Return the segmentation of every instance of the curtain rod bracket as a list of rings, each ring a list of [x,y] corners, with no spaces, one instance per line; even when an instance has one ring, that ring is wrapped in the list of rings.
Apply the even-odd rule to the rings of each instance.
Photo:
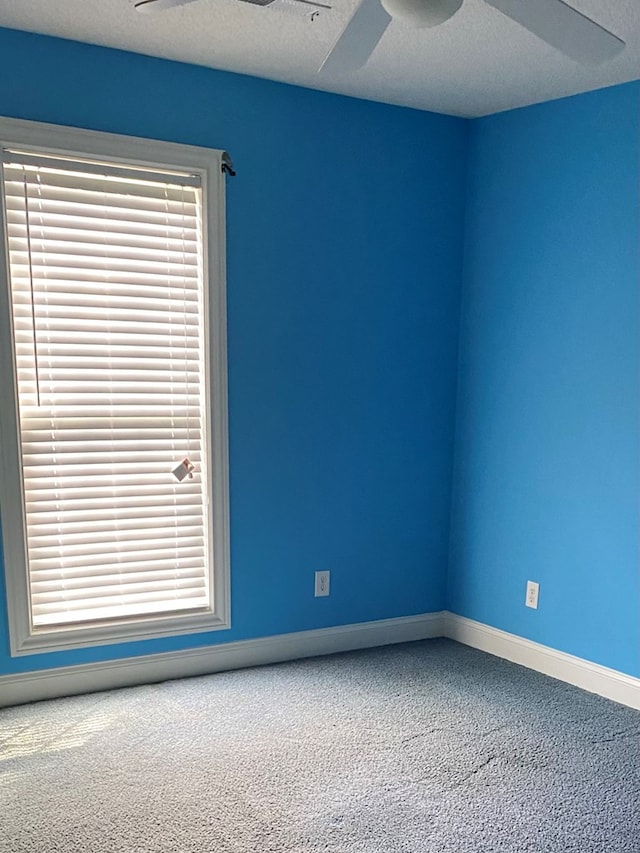
[[[236,175],[231,158],[227,151],[222,152],[222,160],[221,171],[227,174],[231,177],[235,177]]]

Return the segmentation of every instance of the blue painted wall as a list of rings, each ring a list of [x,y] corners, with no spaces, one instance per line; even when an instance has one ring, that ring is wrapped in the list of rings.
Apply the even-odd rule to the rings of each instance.
[[[232,631],[10,659],[4,596],[0,596],[0,674],[438,610],[445,605],[446,578],[468,123],[461,120],[308,91],[251,78],[8,30],[0,30],[0,115],[229,149],[239,174],[228,186],[228,287],[232,594]],[[332,593],[329,599],[313,599],[313,571],[332,569]]]
[[[448,604],[452,611],[630,674],[640,675],[638,523],[638,418],[639,160],[639,84],[635,83],[474,121],[471,135],[456,445]],[[526,579],[540,581],[539,611],[524,608]]]
[[[229,149],[240,173],[228,186],[228,288],[233,627],[231,631],[10,659],[4,597],[0,595],[0,674],[450,608],[457,613],[635,675],[640,674],[640,597],[638,563],[638,484],[639,84],[631,84],[470,122],[323,94],[251,78],[0,29],[0,114]],[[312,597],[313,570],[332,569],[332,596],[318,601]],[[527,610],[522,602],[527,578],[541,582],[540,610]]]

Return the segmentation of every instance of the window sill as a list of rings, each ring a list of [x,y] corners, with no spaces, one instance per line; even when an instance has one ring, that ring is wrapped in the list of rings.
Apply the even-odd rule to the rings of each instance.
[[[104,624],[95,623],[90,626],[50,628],[35,630],[12,648],[12,656],[16,657],[46,652],[61,651],[134,641],[158,639],[165,637],[229,629],[230,622],[227,616],[223,617],[208,610],[207,612],[181,614],[143,619],[139,617],[128,621]]]

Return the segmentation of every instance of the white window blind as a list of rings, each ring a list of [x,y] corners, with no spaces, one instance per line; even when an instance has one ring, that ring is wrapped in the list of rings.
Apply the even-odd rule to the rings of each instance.
[[[203,284],[202,193],[198,177],[4,150],[3,163],[18,404],[31,623],[34,629],[88,624],[162,614],[208,611],[213,607],[209,541],[207,367]],[[180,481],[171,472],[186,458],[195,467]]]

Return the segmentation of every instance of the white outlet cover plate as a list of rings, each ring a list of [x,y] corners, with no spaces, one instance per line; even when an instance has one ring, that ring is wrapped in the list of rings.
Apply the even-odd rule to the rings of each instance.
[[[533,609],[537,609],[538,605],[539,589],[539,582],[529,581],[528,580],[527,585],[525,602],[526,606]]]
[[[322,597],[329,596],[330,592],[330,570],[315,571],[315,597]]]

